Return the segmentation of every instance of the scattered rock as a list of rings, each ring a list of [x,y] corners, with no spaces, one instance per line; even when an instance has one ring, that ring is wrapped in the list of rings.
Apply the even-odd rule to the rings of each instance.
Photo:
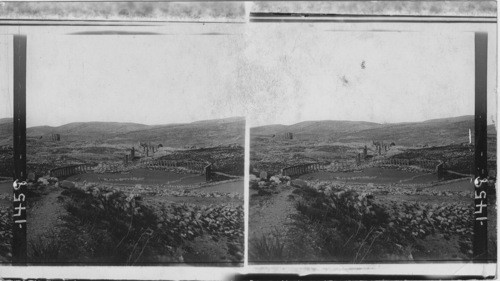
[[[49,181],[45,178],[43,177],[38,179],[38,183],[44,186],[45,186],[49,185]]]
[[[48,177],[47,179],[49,183],[54,183],[58,182],[58,178],[54,177]]]
[[[280,179],[282,182],[289,181],[292,179],[288,176],[283,176],[281,177],[280,178]]]
[[[280,184],[281,182],[281,180],[276,176],[272,176],[270,179],[270,181],[276,183],[276,184]]]

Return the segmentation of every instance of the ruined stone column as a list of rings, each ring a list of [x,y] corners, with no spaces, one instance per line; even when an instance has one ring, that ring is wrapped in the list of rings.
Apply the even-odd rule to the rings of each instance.
[[[439,163],[436,167],[436,171],[438,179],[439,180],[445,179],[444,178],[444,163],[443,162]]]
[[[207,182],[211,180],[211,165],[208,165],[205,169],[206,180]]]

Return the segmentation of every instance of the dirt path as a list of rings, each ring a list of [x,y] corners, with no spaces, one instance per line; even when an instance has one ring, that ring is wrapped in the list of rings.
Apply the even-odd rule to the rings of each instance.
[[[293,188],[285,186],[280,186],[280,193],[269,196],[252,197],[250,203],[249,226],[249,238],[252,239],[262,237],[260,236],[271,234],[274,230],[281,234],[286,234],[288,230],[287,223],[291,222],[290,216],[296,212],[294,205],[294,201],[288,198],[292,194]]]
[[[49,187],[47,190],[47,194],[43,195],[28,211],[27,229],[28,233],[28,241],[37,242],[46,240],[46,238],[54,239],[57,234],[58,227],[62,222],[62,217],[67,214],[67,212],[63,205],[64,204],[57,199],[61,195],[62,189],[54,187]]]

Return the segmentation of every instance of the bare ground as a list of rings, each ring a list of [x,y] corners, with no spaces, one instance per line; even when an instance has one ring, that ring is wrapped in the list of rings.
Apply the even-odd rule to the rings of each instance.
[[[280,186],[279,193],[271,195],[270,197],[266,196],[262,197],[258,196],[252,196],[252,204],[250,205],[249,224],[249,239],[262,237],[263,235],[267,235],[276,231],[284,235],[288,231],[288,227],[287,223],[291,221],[290,216],[296,212],[293,201],[288,198],[292,194],[293,188],[285,186]]]
[[[42,242],[47,238],[53,238],[58,236],[58,230],[63,222],[62,218],[68,213],[64,207],[63,203],[59,198],[63,189],[51,186],[46,189],[46,194],[32,205],[28,210],[27,217],[27,225],[28,243],[37,243]]]

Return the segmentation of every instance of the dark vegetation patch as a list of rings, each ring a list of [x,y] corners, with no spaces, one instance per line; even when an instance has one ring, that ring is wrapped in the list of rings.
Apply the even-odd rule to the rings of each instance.
[[[177,151],[169,155],[159,158],[162,160],[172,160],[195,161],[206,161],[214,164],[214,171],[239,176],[244,176],[244,148],[240,146],[230,146],[226,147],[203,148],[199,149]]]
[[[0,150],[0,176],[3,177],[12,177],[13,175],[13,148],[11,147],[5,147],[1,149]]]
[[[0,263],[10,263],[12,255],[12,247],[11,243],[13,238],[12,229],[12,208],[0,206]]]
[[[329,145],[323,145],[319,146],[314,146],[314,150],[318,151],[336,153],[342,153],[349,150],[353,150],[351,149],[353,148],[345,146]]]
[[[415,149],[408,149],[392,158],[418,160],[436,160],[445,162],[445,168],[457,172],[467,174],[473,174],[474,160],[474,147],[463,145],[449,145],[445,146],[434,147]],[[490,159],[496,159],[496,154],[492,155],[488,155]],[[496,164],[490,165],[491,169],[496,170]]]
[[[123,149],[119,149],[111,147],[82,147],[82,148],[77,150],[82,153],[102,154],[112,154],[118,152],[123,152]]]

